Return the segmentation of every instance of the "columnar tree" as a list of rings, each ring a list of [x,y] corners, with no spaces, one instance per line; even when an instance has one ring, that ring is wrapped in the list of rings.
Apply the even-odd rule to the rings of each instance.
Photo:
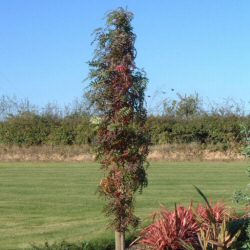
[[[124,234],[129,226],[136,226],[138,223],[138,219],[134,214],[134,206],[135,192],[140,192],[147,184],[146,168],[148,164],[146,160],[150,138],[145,124],[147,115],[144,105],[144,92],[148,81],[145,75],[144,71],[138,69],[135,64],[136,51],[134,45],[136,36],[131,25],[133,14],[121,8],[111,12],[107,16],[107,20],[105,28],[95,30],[95,41],[97,46],[93,60],[89,62],[90,70],[89,78],[90,82],[88,94],[89,99],[96,109],[97,115],[95,119],[95,124],[97,124],[97,132],[95,141],[96,155],[97,160],[100,162],[105,174],[99,185],[99,190],[107,202],[105,209],[106,215],[110,217],[111,224],[116,232],[116,249],[124,249]]]

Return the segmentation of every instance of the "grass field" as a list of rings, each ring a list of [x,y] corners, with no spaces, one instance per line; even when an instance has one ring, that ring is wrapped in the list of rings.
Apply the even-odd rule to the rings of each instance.
[[[24,249],[29,247],[31,243],[40,244],[46,240],[52,242],[65,240],[73,242],[110,234],[105,227],[105,219],[101,211],[103,203],[94,192],[102,174],[97,164],[88,163],[0,163],[0,249]],[[142,195],[138,195],[136,210],[137,214],[144,220],[153,211],[158,208],[160,203],[173,207],[175,202],[187,204],[192,199],[196,201],[201,200],[191,185],[198,185],[207,195],[215,200],[219,199],[231,204],[231,197],[234,190],[245,187],[248,181],[245,172],[248,162],[220,162],[178,163],[162,162],[160,163],[152,163],[149,170],[149,185]]]

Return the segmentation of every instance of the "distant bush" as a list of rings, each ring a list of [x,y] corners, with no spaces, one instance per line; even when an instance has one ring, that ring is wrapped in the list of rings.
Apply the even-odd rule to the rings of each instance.
[[[240,133],[241,129],[240,125],[243,121],[250,124],[250,118],[231,115],[232,116],[228,116],[210,115],[206,114],[194,118],[189,120],[174,117],[160,116],[150,116],[148,120],[148,125],[151,129],[152,141],[153,144],[178,143],[190,143],[194,142],[202,144],[225,144],[225,149],[234,144],[241,143],[242,139],[242,135]]]
[[[82,144],[86,144],[91,136],[89,118],[87,108],[84,100],[75,99],[72,103],[62,108],[55,104],[48,103],[45,107],[39,108],[33,105],[27,100],[20,100],[15,97],[2,96],[0,99],[0,144],[26,146],[46,144],[53,145],[63,145]]]
[[[166,100],[162,102],[163,112],[159,114],[150,114],[146,123],[150,130],[152,143],[155,145],[164,144],[182,144],[193,143],[200,144],[206,148],[217,150],[225,150],[235,147],[239,148],[246,143],[246,134],[242,132],[242,123],[246,128],[250,128],[250,116],[244,115],[240,105],[227,103],[224,107],[218,106],[211,107],[209,111],[205,111],[203,107],[201,98],[197,94],[188,96],[178,95],[178,100]],[[36,145],[81,145],[91,143],[94,137],[94,128],[90,121],[91,117],[89,110],[84,101],[75,100],[74,102],[63,109],[54,104],[47,104],[44,108],[40,109],[30,104],[29,100],[22,100],[20,101],[16,98],[9,98],[4,96],[0,98],[0,144],[7,145],[29,146]]]
[[[26,146],[43,144],[46,142],[47,138],[50,133],[51,129],[56,121],[47,119],[34,113],[26,112],[19,115],[14,116],[10,116],[6,121],[0,123],[0,143],[5,144],[28,145]]]
[[[80,145],[82,144],[86,144],[91,141],[90,140],[92,133],[92,131],[89,120],[89,117],[87,116],[73,115],[75,116],[71,116],[65,117],[60,119],[55,126],[52,126],[51,129],[50,133],[47,138],[46,144],[59,145],[71,145],[76,144]]]

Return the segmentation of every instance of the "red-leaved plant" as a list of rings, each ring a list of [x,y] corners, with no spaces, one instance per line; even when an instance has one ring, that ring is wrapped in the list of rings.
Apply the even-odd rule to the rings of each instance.
[[[161,209],[154,218],[154,223],[143,230],[141,233],[139,241],[140,244],[148,246],[152,249],[159,250],[171,249],[176,250],[180,249],[181,245],[180,239],[181,240],[188,244],[198,245],[198,239],[197,234],[199,229],[199,225],[196,221],[194,212],[191,204],[188,208],[181,206],[176,207],[174,212],[164,208]]]
[[[180,206],[176,206],[174,211],[171,211],[166,208],[163,208],[153,216],[153,224],[152,224],[144,229],[141,233],[139,238],[135,242],[142,246],[146,246],[146,249],[159,250],[175,250],[188,249],[192,250],[223,249],[228,249],[240,234],[240,231],[232,233],[228,230],[228,225],[229,221],[235,220],[240,218],[235,217],[234,218],[224,203],[216,203],[213,205],[209,202],[203,193],[197,188],[196,188],[205,201],[205,205],[199,203],[195,209],[192,204],[187,208]]]
[[[212,217],[216,223],[222,223],[223,219],[226,217],[227,217],[231,216],[229,211],[225,204],[220,202],[218,202],[211,206],[209,210],[208,207],[203,205],[204,204],[198,204],[196,211],[196,215],[200,216],[204,222],[205,222],[209,223],[211,220],[211,215]]]
[[[229,217],[229,212],[224,203],[217,203],[213,205],[211,205],[209,211],[207,205],[199,204],[195,209],[191,204],[188,208],[181,206],[177,206],[174,211],[171,211],[166,208],[163,208],[153,216],[154,223],[147,227],[142,231],[138,240],[138,243],[142,245],[147,246],[151,249],[158,250],[164,250],[169,249],[174,250],[183,249],[183,244],[190,245],[195,249],[200,249],[198,236],[201,229],[206,230],[209,226],[213,217],[216,223],[219,224],[223,223],[224,218]]]

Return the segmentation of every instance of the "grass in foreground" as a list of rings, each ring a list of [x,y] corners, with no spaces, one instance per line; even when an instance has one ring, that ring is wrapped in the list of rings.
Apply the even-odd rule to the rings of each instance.
[[[75,242],[112,234],[105,227],[106,220],[101,212],[103,201],[99,199],[95,191],[102,175],[97,164],[88,163],[0,163],[0,249],[24,249],[29,247],[31,243],[41,244],[47,241],[51,242],[64,240]],[[248,162],[234,162],[228,163],[222,162],[176,163],[163,162],[159,163],[152,163],[149,169],[149,186],[144,191],[143,196],[138,194],[136,212],[144,221],[150,213],[158,208],[162,204],[173,207],[175,203],[188,204],[190,200],[201,201],[192,185],[199,186],[208,197],[212,197],[214,201],[220,199],[231,205],[231,198],[234,191],[245,187],[248,181],[245,172]]]

